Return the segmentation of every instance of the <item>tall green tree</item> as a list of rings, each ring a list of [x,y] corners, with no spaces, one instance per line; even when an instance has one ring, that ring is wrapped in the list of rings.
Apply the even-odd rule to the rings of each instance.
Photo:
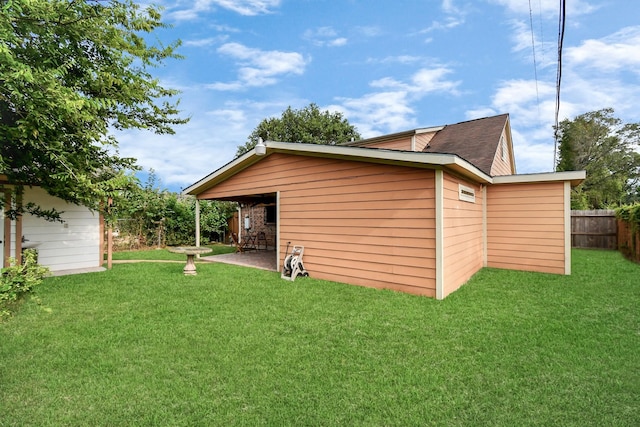
[[[121,157],[118,152],[118,144],[109,129],[145,129],[161,134],[174,133],[173,127],[188,120],[179,117],[175,90],[163,87],[149,71],[169,58],[179,58],[175,51],[180,41],[165,46],[148,44],[144,35],[167,26],[161,22],[160,10],[154,6],[142,7],[130,0],[0,0],[0,174],[5,174],[10,182],[41,186],[48,192],[65,200],[95,209],[115,190],[131,183],[127,171],[136,168],[134,159]]]
[[[289,106],[282,114],[280,118],[267,118],[260,122],[250,135],[246,143],[238,147],[236,155],[239,156],[251,150],[257,143],[259,137],[265,140],[333,145],[361,138],[356,128],[339,112],[322,111],[316,104],[312,103],[303,109],[297,110],[293,109]]]
[[[587,175],[585,181],[572,192],[572,209],[598,209],[616,206],[632,201],[637,196],[640,176],[640,154],[638,150],[640,139],[640,123],[632,123],[624,124],[620,119],[615,117],[613,109],[609,108],[582,114],[571,120],[566,119],[560,123],[557,130],[559,135],[559,157],[556,169],[560,171],[585,170]]]

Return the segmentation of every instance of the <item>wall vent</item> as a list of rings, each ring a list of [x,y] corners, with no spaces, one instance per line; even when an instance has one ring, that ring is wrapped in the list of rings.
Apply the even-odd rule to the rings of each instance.
[[[459,200],[465,201],[468,202],[475,203],[475,189],[459,184]]]

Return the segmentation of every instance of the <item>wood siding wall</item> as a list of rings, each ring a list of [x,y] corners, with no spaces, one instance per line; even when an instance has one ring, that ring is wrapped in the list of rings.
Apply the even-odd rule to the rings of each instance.
[[[443,254],[444,258],[443,287],[443,297],[459,288],[483,267],[483,211],[482,207],[484,202],[480,185],[474,184],[445,173],[444,177],[443,202]],[[475,203],[464,201],[459,199],[459,184],[475,189]]]
[[[416,135],[415,140],[415,151],[420,152],[422,152],[424,149],[433,138],[436,134],[436,132],[427,132]]]
[[[565,195],[563,182],[554,182],[550,183],[492,185],[487,188],[487,241],[488,267],[565,274],[565,221],[564,217]]]
[[[511,175],[516,172],[512,169],[511,159],[513,154],[510,151],[510,145],[508,142],[506,144],[506,150],[507,150],[505,159],[503,159],[502,151],[503,151],[502,143],[502,139],[501,139],[498,145],[494,158],[491,169],[491,176]],[[503,131],[502,137],[506,142],[508,141],[506,136]]]
[[[435,297],[435,246],[434,171],[396,166],[280,154],[273,154],[198,196],[201,200],[253,194],[280,192],[280,230],[279,243],[281,255],[277,265],[282,265],[287,242],[305,247],[304,264],[312,277],[371,287],[391,289]]]
[[[365,147],[372,148],[378,148],[394,150],[411,151],[411,137],[404,137],[406,138],[401,138],[393,140],[389,140],[371,144],[369,144]]]

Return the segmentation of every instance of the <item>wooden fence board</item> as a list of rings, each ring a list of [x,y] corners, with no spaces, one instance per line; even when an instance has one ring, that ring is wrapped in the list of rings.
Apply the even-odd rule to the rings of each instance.
[[[591,210],[587,211],[575,210],[571,210],[571,229],[572,247],[579,248],[596,248],[616,250],[618,246],[617,239],[617,224],[614,210]]]

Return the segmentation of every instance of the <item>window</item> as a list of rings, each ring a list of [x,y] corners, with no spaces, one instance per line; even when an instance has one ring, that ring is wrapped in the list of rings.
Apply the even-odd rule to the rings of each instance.
[[[465,201],[468,202],[475,203],[475,189],[459,184],[459,200]]]
[[[275,224],[276,222],[276,207],[275,205],[271,205],[269,206],[265,206],[265,213],[264,217],[265,219],[265,224]]]

